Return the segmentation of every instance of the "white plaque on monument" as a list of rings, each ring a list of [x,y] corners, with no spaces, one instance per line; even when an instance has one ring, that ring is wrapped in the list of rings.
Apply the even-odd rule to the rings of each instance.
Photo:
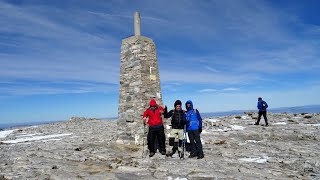
[[[151,81],[155,81],[156,80],[156,76],[155,71],[152,70],[157,68],[151,67],[150,68],[150,79]]]

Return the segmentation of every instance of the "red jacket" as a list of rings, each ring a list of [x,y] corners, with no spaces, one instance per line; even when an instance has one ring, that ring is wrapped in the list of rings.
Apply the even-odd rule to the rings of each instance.
[[[147,123],[150,126],[159,126],[163,125],[162,120],[161,114],[165,111],[164,110],[162,106],[159,106],[157,105],[155,100],[153,98],[150,102],[150,108],[146,109],[144,113],[143,117],[146,118],[148,117],[149,119]],[[152,111],[152,107],[155,107],[154,111],[153,109]]]

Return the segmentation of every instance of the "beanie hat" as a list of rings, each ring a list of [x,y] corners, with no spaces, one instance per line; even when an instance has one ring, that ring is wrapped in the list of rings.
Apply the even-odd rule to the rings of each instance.
[[[174,108],[175,107],[178,105],[180,105],[181,107],[182,103],[180,100],[176,100],[174,104]]]

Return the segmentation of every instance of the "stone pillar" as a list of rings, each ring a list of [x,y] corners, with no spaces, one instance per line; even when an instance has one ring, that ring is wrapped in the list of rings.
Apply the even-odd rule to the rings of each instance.
[[[140,36],[141,35],[140,20],[140,13],[139,12],[135,12],[134,17],[134,32],[135,36]]]
[[[144,130],[143,128],[142,117],[144,110],[149,107],[149,103],[152,98],[155,98],[158,104],[162,105],[162,97],[160,85],[160,80],[158,68],[158,64],[156,54],[156,47],[153,41],[149,38],[139,35],[135,35],[122,40],[121,51],[120,78],[120,89],[118,113],[118,138],[117,143],[124,144],[142,144],[143,140],[142,138]]]

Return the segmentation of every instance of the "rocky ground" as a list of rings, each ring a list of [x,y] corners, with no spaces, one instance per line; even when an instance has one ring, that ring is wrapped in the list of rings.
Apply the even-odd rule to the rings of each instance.
[[[0,131],[0,180],[7,179],[128,179],[166,179],[170,180],[195,179],[320,179],[320,114],[269,114],[270,126],[253,126],[256,113],[247,113],[240,116],[231,116],[205,119],[202,136],[204,147],[205,158],[200,160],[186,158],[182,161],[176,156],[167,158],[157,153],[154,157],[142,156],[142,146],[127,146],[115,144],[116,136],[116,121],[74,118],[68,121],[44,125]]]

